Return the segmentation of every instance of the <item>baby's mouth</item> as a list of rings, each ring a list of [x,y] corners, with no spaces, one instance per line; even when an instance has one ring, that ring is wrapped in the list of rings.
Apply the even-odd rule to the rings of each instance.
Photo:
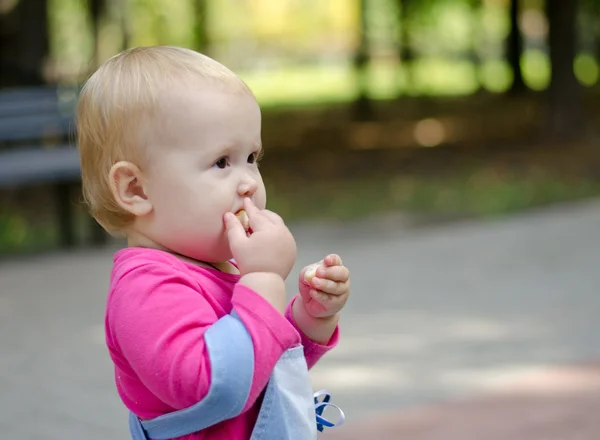
[[[249,225],[249,219],[247,214],[245,210],[241,209],[235,213],[236,217],[237,217],[247,233],[251,233],[252,231]]]

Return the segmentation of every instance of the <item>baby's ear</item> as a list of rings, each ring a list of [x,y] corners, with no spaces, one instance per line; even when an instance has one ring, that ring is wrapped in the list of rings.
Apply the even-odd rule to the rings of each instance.
[[[110,185],[113,196],[119,206],[137,217],[145,216],[151,212],[153,208],[144,188],[143,175],[141,171],[137,166],[130,162],[124,161],[120,161],[112,166],[109,173]]]

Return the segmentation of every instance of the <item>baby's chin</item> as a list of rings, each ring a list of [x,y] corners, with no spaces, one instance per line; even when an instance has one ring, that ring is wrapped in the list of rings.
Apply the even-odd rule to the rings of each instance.
[[[232,256],[225,233],[221,239],[213,243],[199,243],[196,245],[191,245],[191,240],[182,243],[178,246],[174,245],[170,247],[170,250],[175,253],[196,261],[210,263],[212,264],[225,262],[231,260]]]
[[[210,254],[198,253],[194,253],[191,255],[189,257],[197,261],[202,262],[213,264],[217,264],[226,262],[232,260],[233,256],[232,257],[231,252],[227,251],[228,252],[217,252]]]

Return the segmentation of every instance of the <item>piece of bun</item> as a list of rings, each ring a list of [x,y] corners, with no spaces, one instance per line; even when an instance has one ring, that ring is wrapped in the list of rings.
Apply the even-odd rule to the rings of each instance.
[[[250,228],[249,223],[249,219],[247,214],[245,210],[241,209],[235,214],[236,216],[239,220],[244,228],[245,231],[248,232]]]
[[[316,272],[318,268],[318,265],[315,265],[310,267],[305,271],[304,276],[304,278],[307,283],[310,283],[312,279],[316,276]]]

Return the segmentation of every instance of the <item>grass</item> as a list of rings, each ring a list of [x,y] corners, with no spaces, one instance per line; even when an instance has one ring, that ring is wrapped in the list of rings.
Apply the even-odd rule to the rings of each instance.
[[[600,195],[600,182],[585,180],[566,181],[543,173],[536,175],[520,175],[516,173],[500,174],[492,169],[484,168],[468,174],[432,179],[420,177],[376,177],[345,181],[321,182],[288,188],[278,185],[277,190],[269,192],[269,206],[289,220],[297,220],[309,218],[324,218],[344,220],[368,217],[391,211],[400,211],[432,218],[463,217],[481,218],[510,213],[533,207],[596,196]]]

